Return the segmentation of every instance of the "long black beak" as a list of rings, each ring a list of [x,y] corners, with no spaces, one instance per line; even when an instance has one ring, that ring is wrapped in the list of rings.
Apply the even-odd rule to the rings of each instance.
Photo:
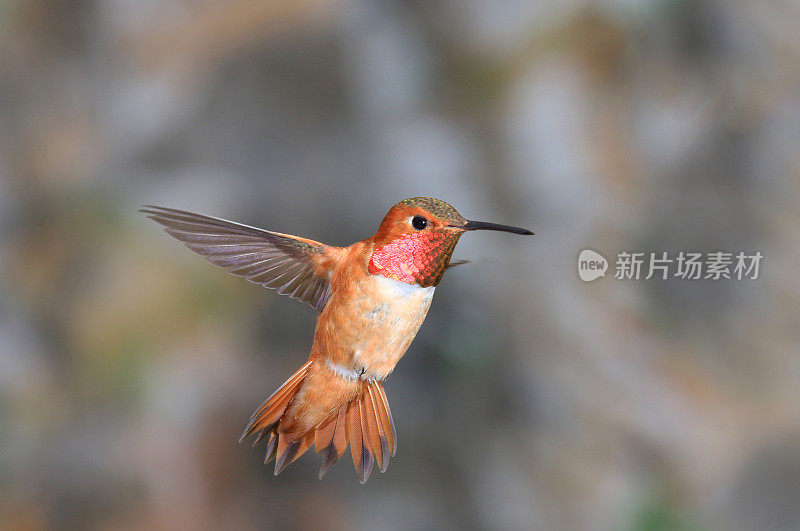
[[[468,220],[465,224],[460,226],[463,230],[489,230],[509,232],[522,235],[534,235],[532,231],[522,228],[486,222]]]

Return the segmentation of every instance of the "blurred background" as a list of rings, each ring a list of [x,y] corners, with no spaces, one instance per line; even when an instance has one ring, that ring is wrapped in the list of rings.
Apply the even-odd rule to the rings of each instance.
[[[800,3],[788,0],[456,0],[399,2],[387,0],[1,0],[0,13],[0,527],[12,529],[274,528],[301,529],[800,529],[800,223]],[[319,458],[309,453],[275,479],[259,448],[236,444],[252,410],[306,360],[314,328],[314,310],[214,268],[135,211],[142,203],[182,208],[340,245],[369,237],[392,204],[417,194],[442,198],[473,219],[531,227],[536,237],[479,232],[463,237],[453,258],[472,262],[447,272],[420,333],[386,385],[399,436],[399,449],[387,472],[360,486],[348,455],[319,482]],[[618,251],[760,251],[764,256],[758,281],[579,281],[575,261],[583,248],[595,249],[613,261]]]

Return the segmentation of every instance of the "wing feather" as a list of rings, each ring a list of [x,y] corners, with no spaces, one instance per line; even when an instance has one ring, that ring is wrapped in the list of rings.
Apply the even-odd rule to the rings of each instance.
[[[221,219],[180,210],[146,205],[140,211],[163,226],[166,232],[182,242],[191,250],[206,257],[210,263],[228,269],[231,273],[268,288],[277,289],[279,293],[309,303],[319,311],[323,309],[330,295],[330,275],[340,255],[340,249],[307,239],[265,230]]]

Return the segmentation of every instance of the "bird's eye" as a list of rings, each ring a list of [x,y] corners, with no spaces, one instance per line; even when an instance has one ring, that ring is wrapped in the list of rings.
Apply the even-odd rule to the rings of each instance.
[[[414,216],[412,220],[412,226],[417,230],[422,230],[426,228],[428,224],[428,222],[424,217],[420,216]]]

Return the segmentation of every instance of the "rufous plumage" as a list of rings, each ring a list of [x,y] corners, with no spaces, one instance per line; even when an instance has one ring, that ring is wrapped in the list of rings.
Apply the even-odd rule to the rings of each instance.
[[[443,200],[417,196],[392,206],[375,235],[346,247],[335,247],[300,237],[274,232],[189,212],[153,206],[143,207],[142,212],[165,227],[165,231],[216,265],[253,282],[312,305],[318,312],[314,341],[308,361],[255,410],[240,440],[254,435],[254,444],[267,440],[266,463],[274,458],[276,475],[313,445],[323,460],[319,475],[321,479],[349,446],[360,482],[366,483],[375,462],[383,473],[396,450],[397,440],[392,416],[382,382],[387,378],[410,345],[426,316],[436,287],[449,263],[459,236],[469,230],[495,230],[532,235],[527,229],[467,220]]]

